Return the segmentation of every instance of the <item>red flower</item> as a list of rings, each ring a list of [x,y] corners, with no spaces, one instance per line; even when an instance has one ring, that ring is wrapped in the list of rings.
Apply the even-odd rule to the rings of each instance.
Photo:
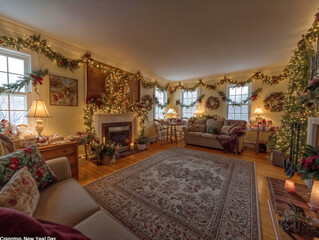
[[[8,169],[9,168],[13,170],[18,170],[18,166],[19,165],[15,164],[12,163],[8,165]]]
[[[16,206],[17,202],[17,200],[15,199],[9,199],[8,203],[13,207]]]
[[[304,165],[305,161],[304,157],[303,159],[302,157],[299,164],[301,167]]]
[[[27,154],[31,154],[35,151],[30,147],[25,149],[24,148],[24,152]]]
[[[198,102],[201,103],[202,101],[202,99],[199,99]]]
[[[176,105],[179,105],[179,100],[176,100]]]
[[[36,175],[41,178],[43,177],[43,175],[42,171],[38,170],[36,170]]]
[[[12,158],[11,161],[12,164],[14,164],[18,165],[20,162],[21,161],[17,158]]]

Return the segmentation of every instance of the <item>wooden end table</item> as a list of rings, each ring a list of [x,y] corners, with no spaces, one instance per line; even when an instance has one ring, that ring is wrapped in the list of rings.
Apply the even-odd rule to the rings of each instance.
[[[273,133],[274,131],[265,130],[255,129],[246,129],[246,131],[256,132],[256,147],[255,149],[257,154],[259,151],[259,142],[260,144],[259,139],[259,134],[262,133]]]

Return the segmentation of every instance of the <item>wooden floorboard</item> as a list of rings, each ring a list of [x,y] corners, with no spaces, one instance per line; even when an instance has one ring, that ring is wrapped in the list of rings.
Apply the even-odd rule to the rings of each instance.
[[[114,172],[152,156],[153,156],[161,152],[176,146],[184,147],[190,149],[198,150],[211,153],[218,154],[225,156],[234,157],[241,159],[255,162],[256,166],[257,183],[259,200],[260,216],[263,240],[271,240],[275,239],[275,236],[272,223],[269,212],[267,200],[270,198],[266,176],[282,179],[286,179],[283,169],[272,165],[268,159],[268,155],[264,153],[260,153],[256,154],[253,149],[247,148],[239,155],[223,153],[222,151],[208,148],[186,145],[182,143],[177,144],[170,144],[161,146],[160,143],[154,143],[149,146],[147,150],[126,157],[118,160],[113,164],[102,166],[98,166],[91,162],[85,162],[79,165],[79,181],[81,185],[85,185],[106,175]],[[293,180],[300,184],[304,184],[302,180],[298,176],[294,176]]]

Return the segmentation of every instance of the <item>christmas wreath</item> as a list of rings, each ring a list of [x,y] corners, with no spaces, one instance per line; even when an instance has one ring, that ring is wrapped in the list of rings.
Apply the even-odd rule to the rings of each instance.
[[[264,99],[264,105],[265,109],[269,110],[273,112],[278,112],[282,111],[284,103],[284,100],[285,96],[283,92],[274,92]]]
[[[146,110],[148,111],[152,110],[154,102],[153,98],[149,95],[146,95],[142,97],[142,103],[143,103]]]
[[[205,107],[211,110],[215,110],[219,108],[220,104],[220,102],[218,98],[216,97],[210,96],[210,98],[209,96],[205,102]]]

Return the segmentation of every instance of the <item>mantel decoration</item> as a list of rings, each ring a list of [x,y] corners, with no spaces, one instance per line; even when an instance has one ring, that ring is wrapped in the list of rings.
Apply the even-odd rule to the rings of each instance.
[[[181,99],[176,100],[176,105],[180,105],[178,106],[187,108],[191,107],[194,107],[197,103],[201,103],[201,102],[205,95],[200,95],[202,96],[198,96],[197,99],[189,104],[184,104],[179,100]]]
[[[283,92],[273,92],[275,93],[271,93],[268,97],[265,98],[263,102],[264,102],[264,106],[266,110],[270,110],[272,112],[278,112],[282,111],[284,103],[285,95]]]
[[[211,96],[207,98],[205,102],[205,107],[211,110],[215,110],[219,108],[220,104],[220,102],[218,98],[213,96]]]
[[[154,102],[154,100],[150,95],[146,95],[142,97],[142,102],[144,103],[145,107],[148,111],[152,110]]]
[[[254,101],[257,100],[258,96],[258,95],[262,90],[262,88],[258,88],[250,94],[247,98],[242,100],[241,102],[237,102],[232,100],[226,96],[224,92],[220,91],[218,91],[219,96],[221,97],[222,101],[226,101],[229,105],[238,106],[245,104],[250,101]]]

